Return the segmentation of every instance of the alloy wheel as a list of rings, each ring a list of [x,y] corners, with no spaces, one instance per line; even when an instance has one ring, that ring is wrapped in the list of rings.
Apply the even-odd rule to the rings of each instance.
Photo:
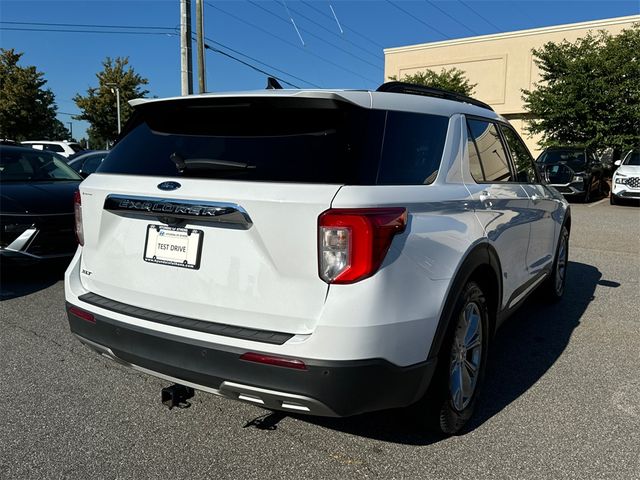
[[[566,275],[567,259],[567,239],[566,235],[563,235],[559,248],[556,268],[555,283],[556,293],[561,294],[564,288],[564,280]]]
[[[469,302],[461,312],[456,329],[451,353],[449,386],[451,401],[456,410],[461,411],[469,404],[475,391],[482,359],[482,319],[479,306],[474,302]]]

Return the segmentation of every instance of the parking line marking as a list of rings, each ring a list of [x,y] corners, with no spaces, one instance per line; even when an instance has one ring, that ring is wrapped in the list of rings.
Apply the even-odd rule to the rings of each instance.
[[[593,207],[594,206],[598,205],[608,200],[608,197],[606,197],[597,202],[589,204],[588,207],[589,208]]]

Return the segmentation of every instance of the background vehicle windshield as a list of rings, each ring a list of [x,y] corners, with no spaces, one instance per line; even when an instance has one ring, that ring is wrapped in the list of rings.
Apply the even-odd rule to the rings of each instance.
[[[563,163],[574,169],[577,168],[584,168],[586,162],[584,150],[569,150],[556,149],[552,150],[548,150],[542,153],[538,160],[539,163],[544,164],[552,164]]]
[[[626,156],[622,163],[623,165],[640,166],[640,151],[636,150],[632,151],[630,151]]]
[[[50,152],[20,148],[4,148],[0,150],[0,181],[4,182],[45,181],[57,181],[82,180],[82,178],[72,169],[66,165],[63,158]]]

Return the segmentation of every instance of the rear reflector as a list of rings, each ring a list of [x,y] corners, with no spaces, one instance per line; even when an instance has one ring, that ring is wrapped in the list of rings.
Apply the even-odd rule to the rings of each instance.
[[[300,360],[294,359],[271,356],[252,352],[248,352],[241,355],[240,359],[253,362],[282,367],[303,370],[307,369],[305,363]]]
[[[73,315],[86,321],[92,323],[96,323],[94,315],[77,307],[71,307],[69,309],[69,313],[73,314]]]

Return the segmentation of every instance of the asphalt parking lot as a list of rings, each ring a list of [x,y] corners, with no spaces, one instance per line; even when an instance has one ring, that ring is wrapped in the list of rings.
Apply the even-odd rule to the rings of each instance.
[[[567,291],[563,301],[551,307],[536,295],[502,328],[493,347],[490,368],[481,403],[468,433],[446,440],[417,432],[406,413],[390,411],[346,419],[331,419],[284,416],[198,392],[190,408],[169,411],[159,403],[160,391],[167,383],[123,368],[89,351],[69,334],[65,316],[61,267],[2,271],[0,319],[0,478],[332,478],[467,478],[640,479],[640,209],[636,206],[610,206],[607,200],[587,205],[574,204]]]

